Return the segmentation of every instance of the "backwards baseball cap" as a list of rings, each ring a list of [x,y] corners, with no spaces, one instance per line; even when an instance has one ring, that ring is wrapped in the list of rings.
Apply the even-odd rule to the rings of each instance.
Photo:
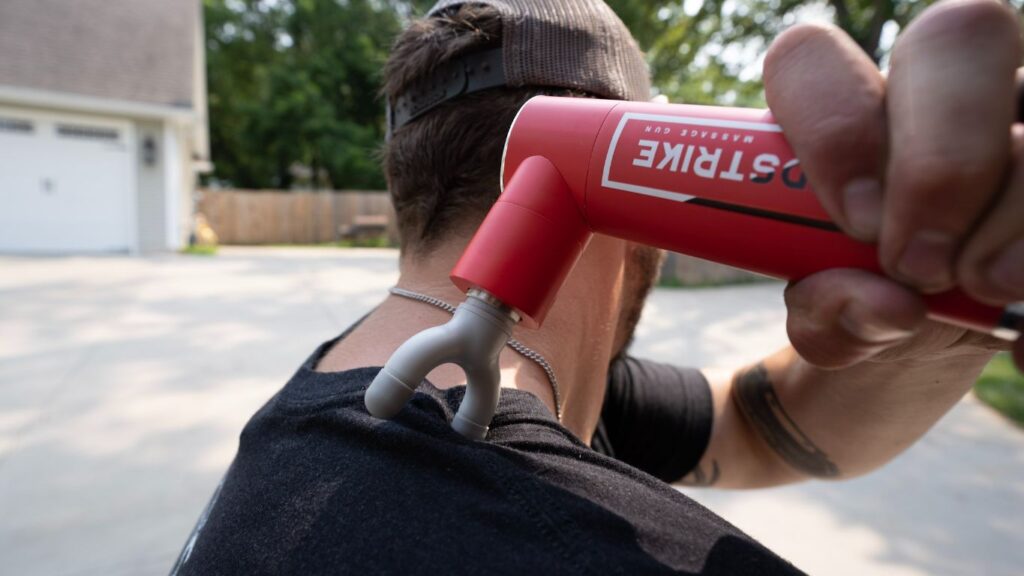
[[[458,6],[467,4],[491,6],[501,14],[503,46],[457,57],[440,66],[428,76],[414,82],[401,94],[388,103],[388,128],[389,134],[443,103],[466,94],[500,86],[519,87],[530,86],[572,89],[605,98],[625,100],[648,100],[650,96],[649,70],[637,43],[618,16],[601,0],[441,0],[428,12],[427,17],[436,17]]]

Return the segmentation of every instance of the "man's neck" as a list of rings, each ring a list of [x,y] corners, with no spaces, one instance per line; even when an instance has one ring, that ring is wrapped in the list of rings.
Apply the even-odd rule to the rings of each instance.
[[[588,443],[598,417],[602,401],[609,359],[612,353],[618,310],[613,304],[617,302],[621,279],[609,274],[608,265],[597,266],[597,261],[608,259],[606,255],[593,254],[583,259],[562,291],[542,329],[530,330],[517,325],[512,336],[541,355],[548,361],[556,375],[562,401],[562,423]],[[359,367],[383,365],[397,348],[409,338],[421,331],[447,322],[451,317],[447,312],[430,304],[396,296],[390,296],[364,320],[362,324],[326,355],[317,368],[325,373]],[[426,258],[403,257],[398,287],[437,298],[456,306],[466,298],[448,279],[448,274],[465,246],[464,242],[450,242],[434,251]],[[554,396],[551,383],[541,366],[506,347],[500,358],[502,387],[519,389],[534,394],[554,413]],[[457,366],[444,365],[431,372],[427,379],[435,386],[442,389],[465,384],[465,376]]]

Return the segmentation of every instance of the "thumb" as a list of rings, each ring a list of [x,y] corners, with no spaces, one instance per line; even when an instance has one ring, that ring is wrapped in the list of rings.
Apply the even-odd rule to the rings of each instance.
[[[806,361],[823,368],[843,368],[868,359],[887,349],[902,343],[912,336],[925,321],[926,307],[918,294],[892,281],[861,270],[837,269],[815,274],[789,286],[784,294],[788,310],[787,331],[792,345]]]

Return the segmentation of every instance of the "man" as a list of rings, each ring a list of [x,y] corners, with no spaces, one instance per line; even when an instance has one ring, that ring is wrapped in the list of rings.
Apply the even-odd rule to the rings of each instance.
[[[926,321],[920,294],[960,285],[981,300],[1002,304],[1024,297],[1024,173],[1019,126],[1014,126],[1014,70],[1022,53],[1016,17],[994,0],[962,0],[933,6],[900,36],[887,80],[849,38],[831,27],[798,27],[776,39],[764,64],[768,100],[827,210],[849,235],[880,242],[880,257],[892,280],[849,269],[818,274],[788,287],[790,347],[725,377],[636,360],[624,353],[657,267],[658,252],[611,238],[594,238],[563,289],[543,328],[513,334],[536,354],[502,353],[502,399],[486,442],[469,441],[449,428],[465,388],[462,372],[445,366],[433,371],[398,418],[385,422],[368,416],[362,401],[367,386],[393,351],[411,335],[449,319],[443,304],[462,300],[446,276],[496,196],[502,143],[517,109],[534,94],[631,99],[649,98],[646,72],[636,44],[608,8],[596,0],[486,0],[470,5],[446,0],[398,37],[385,73],[385,92],[394,110],[384,162],[402,233],[399,290],[343,336],[322,346],[244,429],[236,458],[174,569],[182,574],[457,573],[658,573],[755,574],[796,573],[795,568],[661,481],[732,487],[768,486],[812,478],[847,478],[879,467],[915,441],[964,394],[994,351],[1008,346],[989,337]],[[444,88],[451,70],[483,75],[496,48],[504,74],[499,85],[476,79],[453,91]]]

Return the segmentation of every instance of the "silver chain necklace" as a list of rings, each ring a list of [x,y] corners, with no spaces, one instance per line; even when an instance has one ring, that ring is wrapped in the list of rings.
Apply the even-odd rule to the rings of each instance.
[[[541,354],[514,339],[510,338],[506,344],[522,356],[536,363],[545,373],[550,383],[553,394],[556,419],[561,423],[562,417],[561,396],[556,376],[550,364]],[[389,288],[389,292],[394,295],[429,304],[453,314],[456,310],[456,307],[440,299],[394,286]]]

